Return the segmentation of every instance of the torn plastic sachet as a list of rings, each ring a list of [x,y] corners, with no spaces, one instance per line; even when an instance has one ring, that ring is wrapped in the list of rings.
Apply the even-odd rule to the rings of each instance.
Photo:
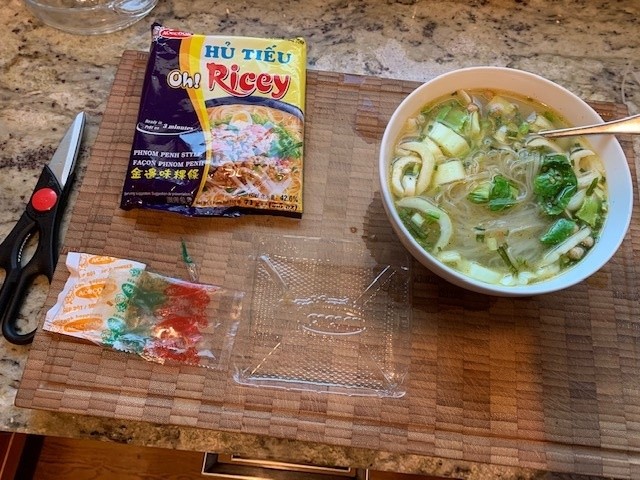
[[[45,318],[44,329],[83,339],[124,352],[134,353],[148,360],[163,363],[168,360],[193,365],[217,367],[229,357],[234,333],[241,316],[243,292],[212,285],[189,282],[148,271],[145,264],[125,259],[72,252],[67,255],[67,265],[70,275],[55,305],[50,309]]]

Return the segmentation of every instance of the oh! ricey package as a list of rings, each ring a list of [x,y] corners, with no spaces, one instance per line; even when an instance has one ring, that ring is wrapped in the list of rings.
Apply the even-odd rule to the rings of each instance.
[[[303,210],[303,174],[304,110],[306,79],[306,44],[302,38],[280,39],[200,35],[154,25],[151,45],[132,148],[121,199],[122,209],[141,208],[163,210],[194,216],[234,216],[244,213],[263,213],[301,217]]]

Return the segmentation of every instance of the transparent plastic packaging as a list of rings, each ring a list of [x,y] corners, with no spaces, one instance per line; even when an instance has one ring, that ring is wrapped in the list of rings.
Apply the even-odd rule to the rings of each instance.
[[[46,315],[44,329],[88,340],[117,350],[136,354],[148,360],[161,363],[172,362],[218,368],[227,365],[241,313],[243,293],[218,286],[189,282],[149,272],[144,264],[128,260],[71,252],[66,259],[71,274],[54,307]]]
[[[234,379],[244,385],[280,388],[344,394],[401,397],[406,393],[404,385],[410,361],[410,260],[402,249],[390,250],[375,258],[361,243],[305,237],[280,236],[271,238],[262,237],[254,243],[253,268],[249,270],[247,282],[253,285],[249,321],[241,327],[236,348]]]

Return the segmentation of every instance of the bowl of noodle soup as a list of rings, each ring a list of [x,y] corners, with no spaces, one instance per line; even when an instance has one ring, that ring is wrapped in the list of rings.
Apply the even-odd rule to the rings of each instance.
[[[626,235],[631,217],[633,200],[632,180],[626,157],[614,135],[546,139],[538,133],[543,130],[598,123],[604,121],[589,105],[563,87],[532,73],[501,67],[471,67],[444,74],[420,86],[405,99],[394,112],[383,135],[379,160],[379,176],[383,205],[393,227],[402,243],[419,262],[449,282],[475,292],[500,296],[531,296],[560,290],[579,283],[600,269],[615,253]]]

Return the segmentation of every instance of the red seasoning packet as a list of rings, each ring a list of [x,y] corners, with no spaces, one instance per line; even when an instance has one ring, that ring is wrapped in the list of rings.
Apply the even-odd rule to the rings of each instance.
[[[302,38],[280,39],[199,35],[153,25],[153,36],[130,159],[121,199],[122,209],[143,208],[170,211],[193,216],[235,216],[244,213],[263,213],[301,217],[303,210],[303,136],[306,80],[306,44]]]

